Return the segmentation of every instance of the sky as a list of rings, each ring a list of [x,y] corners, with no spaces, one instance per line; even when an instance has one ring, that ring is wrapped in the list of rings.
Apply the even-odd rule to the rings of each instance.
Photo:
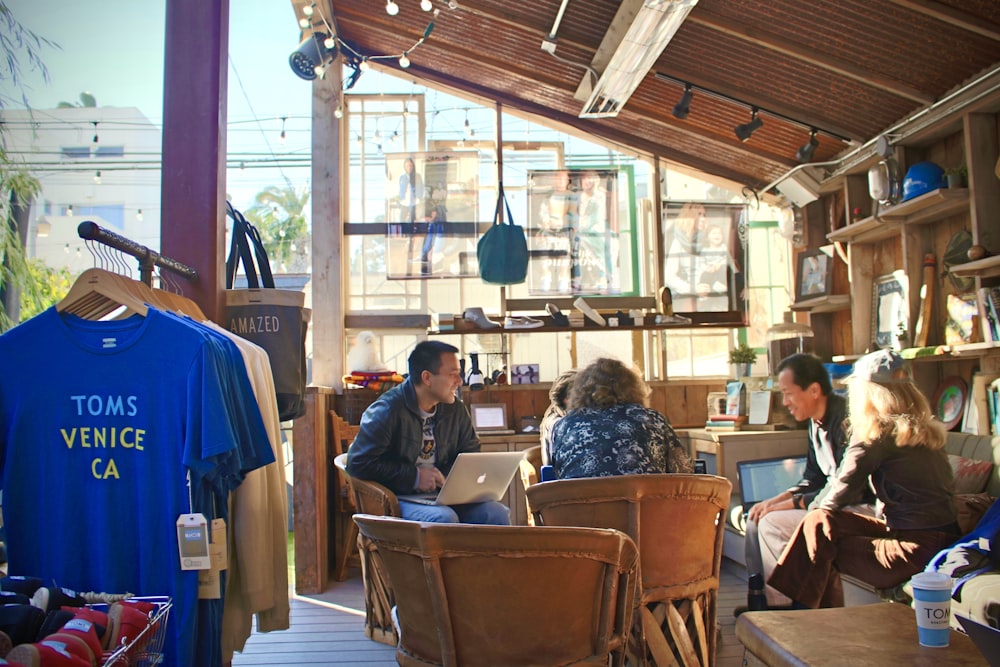
[[[50,74],[47,83],[38,71],[26,70],[27,59],[22,56],[22,91],[33,109],[49,109],[64,101],[78,104],[81,91],[93,93],[99,106],[136,107],[157,126],[162,125],[165,0],[1,0],[24,27],[58,46],[43,46],[39,54]],[[292,74],[287,58],[300,41],[297,19],[290,0],[230,0],[230,26],[228,88],[228,153],[308,154],[312,85]],[[281,170],[269,169],[232,170],[227,177],[227,188],[237,206],[248,207],[254,194],[268,185],[283,185],[283,174],[300,187],[308,186],[309,168]],[[4,106],[22,109],[21,94],[9,79],[0,80]],[[286,143],[280,142],[281,117],[285,117]]]

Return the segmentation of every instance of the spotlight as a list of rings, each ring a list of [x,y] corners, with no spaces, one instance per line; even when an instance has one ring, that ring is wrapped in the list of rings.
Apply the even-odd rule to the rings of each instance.
[[[690,104],[693,96],[693,92],[691,84],[686,84],[684,92],[678,102],[673,109],[672,113],[675,118],[683,120],[688,117],[690,110]]]
[[[797,161],[801,163],[806,163],[811,161],[819,143],[816,137],[817,133],[817,128],[811,128],[809,141],[798,149],[796,156]]]
[[[739,125],[734,128],[734,131],[737,137],[741,142],[745,142],[750,139],[753,133],[763,125],[763,121],[758,116],[758,109],[754,106],[751,111],[751,120],[747,123]]]
[[[304,38],[297,48],[289,57],[289,64],[296,75],[305,80],[314,80],[325,68],[326,63],[336,57],[337,51],[335,43],[333,48],[326,48],[325,41],[330,38],[326,33],[314,32]]]

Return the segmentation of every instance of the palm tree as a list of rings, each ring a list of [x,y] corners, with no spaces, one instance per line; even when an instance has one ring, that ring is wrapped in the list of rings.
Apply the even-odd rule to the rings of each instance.
[[[269,186],[255,195],[255,203],[244,214],[260,233],[274,272],[304,272],[308,270],[308,260],[310,251],[311,237],[304,213],[310,194],[307,187],[296,188],[287,177],[285,187]]]
[[[6,127],[0,123],[0,333],[18,322],[20,318],[20,304],[23,299],[37,305],[42,303],[43,298],[39,289],[33,283],[26,255],[27,211],[30,203],[40,190],[39,182],[19,166],[4,148],[3,135]],[[20,83],[21,63],[20,56],[26,56],[28,67],[40,71],[44,80],[48,80],[47,71],[38,54],[41,45],[56,46],[22,26],[13,16],[6,4],[0,1],[0,50],[6,55],[6,72],[0,67],[0,75],[6,75],[21,92],[21,99],[26,107],[30,108]],[[0,110],[7,105],[8,99],[0,94]]]

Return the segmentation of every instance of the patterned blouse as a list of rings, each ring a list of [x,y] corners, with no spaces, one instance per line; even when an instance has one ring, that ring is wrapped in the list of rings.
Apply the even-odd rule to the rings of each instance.
[[[638,404],[621,404],[603,409],[581,408],[571,411],[554,426],[552,437],[553,442],[552,463],[556,479],[651,473],[693,473],[693,464],[673,429],[661,413]]]

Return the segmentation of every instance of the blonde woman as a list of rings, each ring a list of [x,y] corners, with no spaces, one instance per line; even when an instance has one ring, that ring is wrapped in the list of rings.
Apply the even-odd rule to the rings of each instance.
[[[927,400],[909,379],[903,360],[896,352],[881,350],[859,358],[849,382],[848,416],[852,431],[851,442],[834,479],[823,496],[801,522],[767,583],[804,607],[812,608],[844,605],[839,573],[849,574],[881,589],[894,587],[922,570],[935,554],[960,536],[955,505],[952,494],[953,474],[944,449],[946,433],[942,424],[933,417]],[[846,506],[859,502],[870,482],[877,495],[877,518],[843,511]]]
[[[647,406],[649,388],[640,375],[617,359],[600,358],[578,372],[570,389],[567,414],[556,424],[552,432],[551,461],[556,478],[576,478],[648,473],[693,472],[693,465],[665,416]]]

